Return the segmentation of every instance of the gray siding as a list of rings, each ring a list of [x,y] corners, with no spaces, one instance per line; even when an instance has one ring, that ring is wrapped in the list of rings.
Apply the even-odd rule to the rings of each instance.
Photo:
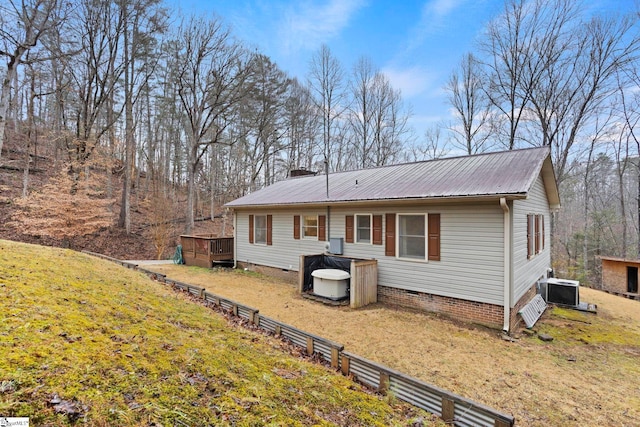
[[[513,214],[512,218],[513,224],[513,291],[511,297],[511,305],[512,307],[539,278],[546,275],[546,271],[551,266],[550,243],[551,215],[547,198],[542,179],[539,175],[532,188],[526,200],[514,200],[513,205]],[[541,253],[527,259],[527,214],[544,214],[545,246]]]
[[[331,207],[329,236],[334,237],[345,237],[345,216],[356,214],[415,213],[439,213],[441,217],[441,260],[424,262],[408,261],[385,256],[385,245],[345,243],[343,255],[359,258],[374,258],[378,260],[378,281],[380,285],[494,304],[503,304],[503,213],[497,201],[493,204],[461,204],[409,206],[395,206],[366,209],[361,207],[354,209]],[[301,211],[283,210],[268,212],[273,215],[273,246],[249,245],[248,240],[248,214],[267,213],[259,210],[246,211],[235,212],[238,216],[237,239],[237,260],[286,269],[298,270],[298,255],[324,252],[325,242],[298,240],[293,239],[293,214],[326,214],[326,210]],[[383,216],[383,234],[387,231]]]
[[[297,241],[293,237],[293,215],[326,215],[326,210],[311,210],[271,211],[257,210],[236,212],[237,223],[236,232],[236,260],[266,266],[297,271],[299,262],[299,256],[305,254],[317,254],[325,252],[325,242],[301,238]],[[272,245],[250,244],[248,233],[249,214],[258,215],[272,214]]]

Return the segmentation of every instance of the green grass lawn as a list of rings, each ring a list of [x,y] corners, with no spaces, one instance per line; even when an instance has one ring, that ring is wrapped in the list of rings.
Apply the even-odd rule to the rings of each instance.
[[[280,340],[234,327],[221,316],[135,271],[76,252],[22,244],[0,240],[0,416],[29,417],[32,425],[69,425],[79,421],[93,426],[254,425],[336,425],[365,426],[410,425],[418,418],[435,423],[429,414],[364,391],[361,387],[327,368],[292,356]]]

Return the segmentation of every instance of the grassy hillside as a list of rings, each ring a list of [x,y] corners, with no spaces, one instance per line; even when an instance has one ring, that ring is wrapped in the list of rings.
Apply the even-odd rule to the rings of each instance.
[[[417,416],[429,420],[427,415],[363,391],[352,382],[326,368],[294,357],[284,351],[281,341],[232,327],[224,318],[134,271],[75,252],[9,242],[0,240],[0,415],[30,417],[32,425],[67,425],[79,420],[95,426],[206,425],[410,425]]]

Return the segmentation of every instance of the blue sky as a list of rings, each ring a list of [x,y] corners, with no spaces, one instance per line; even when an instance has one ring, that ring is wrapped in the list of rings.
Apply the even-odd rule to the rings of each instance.
[[[236,36],[270,57],[286,72],[304,81],[312,55],[323,43],[328,45],[348,74],[360,56],[366,56],[389,77],[394,87],[401,90],[405,101],[412,106],[413,115],[411,122],[419,137],[431,125],[449,118],[449,108],[443,86],[463,55],[472,50],[485,25],[503,10],[503,0],[300,0],[183,0],[179,3],[183,13],[216,13],[230,26]],[[585,7],[595,10],[632,10],[636,0],[592,0],[585,2]]]

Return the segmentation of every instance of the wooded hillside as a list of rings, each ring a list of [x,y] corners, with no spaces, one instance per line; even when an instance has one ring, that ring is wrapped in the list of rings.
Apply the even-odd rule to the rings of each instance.
[[[473,51],[464,56],[444,89],[449,93],[451,118],[418,135],[411,125],[411,110],[389,78],[366,56],[342,65],[327,45],[317,46],[304,77],[291,76],[266,55],[236,38],[227,23],[218,16],[181,16],[159,0],[115,0],[111,1],[5,0],[0,4],[0,163],[1,235],[79,247],[100,235],[123,242],[139,234],[140,255],[168,256],[175,244],[175,235],[193,232],[200,217],[220,218],[216,224],[203,224],[206,233],[230,233],[223,203],[286,177],[295,169],[321,173],[454,155],[546,145],[550,147],[564,207],[555,215],[553,231],[554,264],[561,274],[583,280],[597,277],[596,254],[638,257],[640,172],[638,132],[640,27],[638,12],[628,16],[588,13],[575,0],[507,0],[500,15],[487,24]]]

